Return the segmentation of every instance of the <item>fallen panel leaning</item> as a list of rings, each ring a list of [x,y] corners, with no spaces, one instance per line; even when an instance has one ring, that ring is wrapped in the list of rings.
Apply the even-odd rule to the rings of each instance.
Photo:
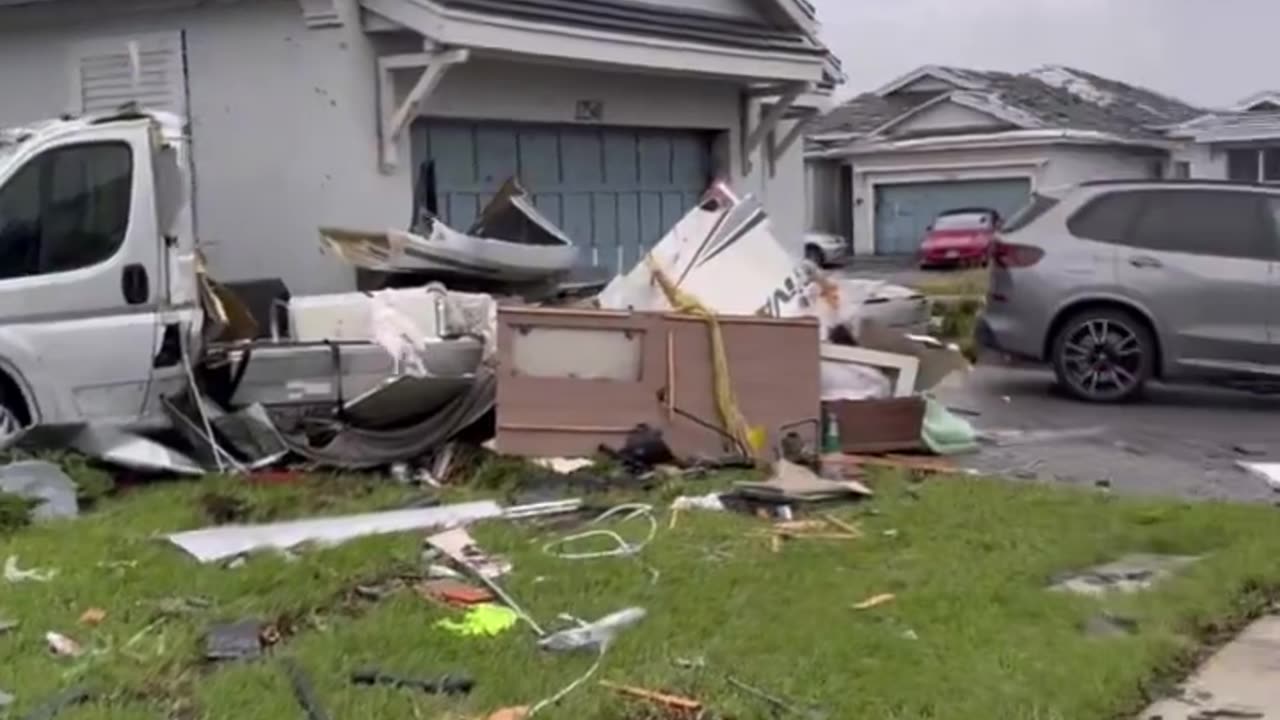
[[[494,501],[482,501],[431,508],[404,510],[341,517],[314,519],[259,525],[234,525],[170,534],[167,539],[202,562],[212,562],[263,549],[288,549],[304,543],[317,543],[323,545],[336,545],[359,537],[449,526],[480,520],[501,517],[502,509]]]
[[[714,396],[715,370],[709,324],[701,318],[677,314],[515,307],[498,309],[497,449],[504,453],[539,457],[592,455],[601,446],[622,447],[630,430],[642,423],[661,430],[668,445],[679,456],[722,456],[742,451],[727,436]],[[779,428],[819,417],[819,359],[818,324],[812,319],[783,320],[759,317],[723,316],[719,318],[727,356],[728,372],[737,403],[749,426],[765,430],[769,447],[777,443]],[[815,442],[811,427],[799,429]]]
[[[112,426],[79,424],[75,425],[49,425],[30,427],[14,438],[12,447],[29,450],[71,450],[116,466],[141,472],[198,476],[206,473],[205,469],[188,456],[156,441]]]

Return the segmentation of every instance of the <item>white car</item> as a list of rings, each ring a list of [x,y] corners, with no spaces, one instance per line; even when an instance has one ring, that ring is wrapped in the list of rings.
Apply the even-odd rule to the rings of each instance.
[[[847,264],[853,256],[851,243],[845,238],[835,234],[815,232],[807,232],[804,237],[804,257],[819,267],[829,267]]]

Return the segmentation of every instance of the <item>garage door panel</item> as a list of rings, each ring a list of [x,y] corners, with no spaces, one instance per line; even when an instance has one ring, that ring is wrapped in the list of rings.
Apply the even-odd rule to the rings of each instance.
[[[518,175],[518,147],[517,136],[510,129],[481,125],[476,127],[474,134],[475,141],[474,162],[478,169],[478,183],[495,189],[509,178]],[[434,144],[429,148],[432,153],[438,152]]]
[[[657,242],[701,197],[711,179],[711,133],[696,131],[509,124],[422,120],[414,126],[414,168],[428,161],[436,163],[436,197],[446,221],[463,230],[506,179],[517,176],[541,211],[584,249],[580,256],[585,264],[593,261],[619,271],[638,261],[643,250]]]
[[[968,207],[983,207],[995,209],[1007,217],[1023,205],[1030,194],[1030,182],[1025,179],[999,179],[995,180],[905,184],[877,185],[875,201],[875,245],[877,254],[911,254],[917,251],[931,223],[941,212]]]
[[[519,175],[521,181],[534,188],[560,185],[561,180],[560,173],[560,161],[558,135],[555,130],[539,128],[521,131],[519,137]]]

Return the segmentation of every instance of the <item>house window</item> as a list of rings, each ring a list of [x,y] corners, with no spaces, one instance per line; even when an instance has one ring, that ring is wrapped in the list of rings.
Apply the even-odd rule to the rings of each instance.
[[[1235,149],[1227,151],[1228,178],[1234,181],[1274,183],[1280,184],[1280,147],[1258,149]]]
[[[123,244],[130,219],[133,169],[131,148],[122,143],[96,143],[58,148],[38,156],[23,167],[0,189],[0,279],[63,272],[92,266],[110,259]]]

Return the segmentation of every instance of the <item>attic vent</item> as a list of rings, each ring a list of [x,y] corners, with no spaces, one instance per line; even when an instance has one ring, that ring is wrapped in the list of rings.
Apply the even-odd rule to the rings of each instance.
[[[313,29],[331,27],[339,27],[343,25],[342,17],[338,8],[336,0],[299,0],[305,25]]]
[[[75,47],[72,60],[76,82],[73,111],[85,114],[113,111],[130,102],[135,102],[144,109],[165,111],[181,115],[186,115],[186,94],[184,38],[181,32],[136,35],[90,41]]]

